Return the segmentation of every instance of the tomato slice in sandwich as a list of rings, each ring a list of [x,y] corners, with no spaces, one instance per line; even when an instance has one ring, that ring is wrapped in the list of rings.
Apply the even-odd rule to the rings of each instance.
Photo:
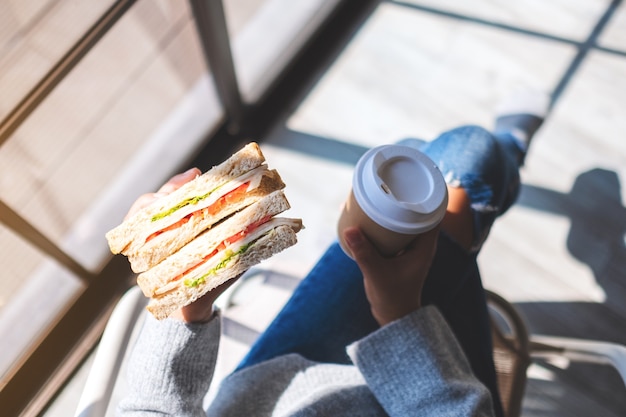
[[[247,191],[250,182],[248,181],[222,196],[216,201],[207,207],[191,213],[171,225],[164,228],[153,233],[146,238],[145,243],[166,232],[177,229],[187,223],[195,217],[206,216],[207,214],[214,215],[218,213],[223,209],[224,205],[237,201],[243,197]]]
[[[184,276],[203,265],[220,252],[224,250],[229,246],[245,238],[248,234],[252,232],[262,225],[270,220],[273,216],[267,216],[256,222],[252,223],[245,227],[245,229],[231,236],[223,241],[210,253],[204,257],[201,261],[187,269],[182,273],[171,279],[170,282],[180,280]]]

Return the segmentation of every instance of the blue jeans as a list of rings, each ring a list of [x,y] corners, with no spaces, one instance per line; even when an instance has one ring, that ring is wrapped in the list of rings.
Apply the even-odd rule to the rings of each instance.
[[[409,139],[399,143],[416,147],[426,154],[438,165],[449,185],[463,187],[471,198],[475,239],[473,248],[469,253],[442,232],[439,239],[436,254],[423,291],[423,304],[436,304],[451,327],[467,356],[475,374],[492,392],[497,414],[502,416],[493,361],[489,318],[476,257],[496,217],[506,211],[515,200],[519,190],[519,157],[521,152],[510,137],[493,135],[480,127],[465,126],[444,133],[432,142]],[[337,243],[333,243],[297,288],[282,310],[255,343],[237,370],[283,354],[298,353],[313,361],[336,363],[351,363],[345,351],[346,346],[379,328],[371,313],[365,294],[361,272],[355,262],[346,256]]]

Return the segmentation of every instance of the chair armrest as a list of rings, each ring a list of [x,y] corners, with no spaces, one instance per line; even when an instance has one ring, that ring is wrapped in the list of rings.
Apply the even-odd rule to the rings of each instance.
[[[75,417],[104,417],[106,413],[119,371],[125,355],[126,349],[138,319],[143,311],[147,301],[138,287],[134,286],[126,292],[115,307],[103,333],[76,410]]]
[[[586,340],[570,338],[535,335],[531,336],[531,356],[536,357],[540,357],[551,356],[556,354],[577,362],[584,362],[608,364],[613,366],[619,374],[626,386],[626,346],[615,343],[591,340]]]

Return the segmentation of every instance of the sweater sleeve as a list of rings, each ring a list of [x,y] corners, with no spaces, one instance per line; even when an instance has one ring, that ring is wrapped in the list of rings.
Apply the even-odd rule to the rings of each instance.
[[[148,315],[129,358],[127,371],[128,393],[118,406],[117,415],[126,417],[151,416],[206,416],[203,406],[203,400],[210,386],[216,363],[221,327],[220,314],[216,313],[214,318],[206,324],[188,324],[172,319],[159,321]]]
[[[488,390],[475,378],[467,361],[459,345],[441,314],[434,306],[426,306],[382,328],[348,347],[348,353],[354,363],[360,370],[371,390],[379,402],[391,417],[416,415],[431,416],[493,416],[491,397]]]

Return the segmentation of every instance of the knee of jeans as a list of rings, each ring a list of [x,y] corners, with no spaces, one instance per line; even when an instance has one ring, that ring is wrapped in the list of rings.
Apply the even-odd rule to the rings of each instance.
[[[437,163],[462,167],[475,171],[483,168],[498,156],[500,146],[493,134],[483,127],[472,125],[466,125],[445,132],[424,147],[424,152],[428,155]]]
[[[425,148],[425,153],[438,165],[448,186],[463,188],[469,197],[474,218],[474,235],[477,239],[474,246],[479,246],[490,228],[493,221],[502,209],[502,203],[507,186],[507,180],[510,176],[501,148],[495,137],[487,130],[478,126],[468,125],[451,130],[442,134]]]
[[[495,136],[488,130],[480,126],[472,125],[469,125],[458,128],[460,131],[460,135],[455,135],[458,140],[462,140],[466,146],[467,146],[475,153],[482,156],[487,155],[492,155],[498,149],[499,145]]]
[[[497,174],[497,169],[501,156],[497,141],[489,131],[479,126],[468,125],[453,129],[444,133],[434,140],[426,145],[423,152],[430,157],[439,168],[449,186],[473,189],[482,189],[481,184],[491,183],[490,178]],[[484,190],[477,190],[477,197],[483,197],[479,199],[484,201]]]
[[[425,140],[417,138],[405,138],[395,142],[396,145],[400,145],[410,147],[420,151],[423,149],[427,142]]]

